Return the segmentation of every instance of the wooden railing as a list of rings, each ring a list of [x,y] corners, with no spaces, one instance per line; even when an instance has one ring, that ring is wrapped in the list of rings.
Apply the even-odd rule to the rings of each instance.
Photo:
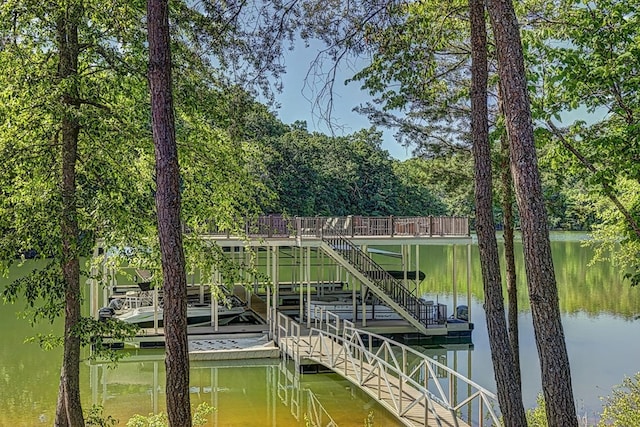
[[[322,237],[326,230],[340,229],[344,235],[351,237],[456,237],[470,236],[468,217],[398,217],[394,216],[378,217],[357,216],[333,217],[288,217],[281,215],[265,215],[243,221],[244,225],[237,227],[235,231],[220,228],[213,223],[204,234],[228,237],[242,233],[250,237],[274,238],[279,237]]]

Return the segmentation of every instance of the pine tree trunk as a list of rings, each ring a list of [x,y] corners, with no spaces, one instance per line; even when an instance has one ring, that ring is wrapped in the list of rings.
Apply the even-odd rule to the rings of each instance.
[[[79,50],[77,23],[80,7],[72,4],[57,20],[57,42],[59,53],[58,75],[60,80],[69,79],[64,84],[66,89],[62,101],[65,108],[61,122],[60,132],[62,140],[62,210],[61,225],[62,251],[61,268],[65,285],[65,318],[63,360],[56,413],[55,426],[84,427],[84,422],[80,398],[79,370],[80,360],[80,340],[74,330],[80,319],[80,274],[78,252],[78,229],[76,203],[76,164],[78,141],[80,126],[73,110],[79,107],[77,90],[72,78],[77,74]]]
[[[521,370],[519,352],[519,329],[518,320],[517,281],[515,261],[514,238],[513,201],[513,192],[512,183],[509,165],[509,146],[507,137],[504,133],[501,137],[501,151],[502,155],[501,174],[501,179],[503,191],[502,209],[503,211],[503,229],[504,251],[506,275],[508,302],[508,320],[509,339],[514,361],[514,366],[517,385],[521,390]]]
[[[171,62],[168,8],[168,0],[148,0],[148,36],[150,56],[149,63],[149,76],[151,99],[152,123],[156,162],[156,203],[163,276],[164,325],[166,345],[166,390],[167,412],[170,425],[176,427],[191,426],[189,386],[189,365],[187,332],[186,277],[180,218],[180,176],[175,131],[171,85]]]
[[[476,228],[480,257],[485,299],[484,307],[486,314],[488,333],[500,407],[504,418],[505,424],[509,426],[527,426],[520,388],[515,381],[516,377],[505,317],[498,249],[493,212],[491,156],[488,131],[487,82],[488,78],[487,61],[487,48],[484,0],[470,0],[471,41],[472,45],[471,122],[474,162],[476,215]]]
[[[556,282],[551,253],[545,208],[535,149],[531,114],[519,27],[511,0],[487,0],[488,8],[493,29],[498,57],[498,71],[502,88],[505,115],[510,144],[510,159],[515,191],[520,214],[525,265],[536,343],[541,364],[542,384],[546,407],[547,421],[550,426],[578,426],[572,389],[569,362],[561,320]]]

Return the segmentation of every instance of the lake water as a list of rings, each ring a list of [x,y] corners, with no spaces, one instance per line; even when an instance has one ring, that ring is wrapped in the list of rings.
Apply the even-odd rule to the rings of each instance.
[[[557,274],[564,328],[571,364],[574,392],[579,415],[594,423],[601,408],[601,397],[610,394],[612,387],[640,370],[640,308],[640,288],[632,288],[622,280],[620,270],[609,263],[590,264],[592,252],[580,244],[579,236],[564,233],[554,235],[552,247]],[[367,417],[373,417],[374,425],[385,426],[397,424],[380,406],[346,381],[333,374],[295,376],[292,368],[276,360],[235,363],[202,363],[191,366],[192,404],[206,402],[218,409],[210,417],[211,426],[304,426],[307,419],[312,422],[333,419],[339,426],[362,426]],[[43,325],[33,328],[16,316],[24,307],[0,305],[0,426],[22,426],[51,425],[55,409],[61,354],[60,349],[44,352],[34,344],[24,343],[26,337],[39,333],[60,332],[60,325]],[[112,370],[103,365],[82,362],[81,371],[82,397],[86,409],[93,403],[103,404],[107,413],[124,422],[135,413],[146,414],[164,409],[164,364],[161,351],[143,351]],[[490,389],[495,389],[486,328],[482,306],[482,286],[476,246],[472,246],[471,289],[472,296],[473,346],[421,349],[426,353],[470,376],[476,382]],[[420,268],[428,275],[420,286],[420,294],[450,304],[453,276],[452,262],[455,258],[458,288],[466,289],[466,246],[422,246],[420,250]],[[540,389],[539,368],[525,286],[523,281],[519,287],[521,356],[525,405],[532,408]],[[525,277],[522,261],[518,260],[519,279]],[[12,269],[12,277],[21,273],[18,269]],[[1,278],[1,287],[11,278]]]
[[[602,397],[610,395],[613,387],[640,370],[640,287],[631,287],[628,281],[623,281],[620,269],[608,262],[592,263],[593,251],[580,242],[586,235],[574,233],[552,233],[552,248],[565,336],[570,360],[573,389],[579,415],[594,423],[602,409]],[[539,364],[527,294],[523,261],[520,257],[517,261],[518,283],[520,356],[522,367],[524,402],[527,408],[536,406],[536,398],[541,389]],[[482,288],[477,246],[473,246],[471,275],[472,293],[472,319],[475,326],[473,333],[474,350],[471,355],[471,376],[474,381],[495,391],[486,324],[482,307]],[[451,287],[453,273],[444,261],[436,264],[438,269],[433,273],[434,264],[430,261],[427,277],[419,289],[431,299],[439,295],[440,301],[450,302],[450,296],[442,298]],[[451,247],[426,246],[420,249],[421,259],[430,260],[435,259],[450,260],[454,255]],[[455,250],[458,287],[466,290],[466,250],[459,247]],[[521,253],[521,246],[516,242],[516,253]]]

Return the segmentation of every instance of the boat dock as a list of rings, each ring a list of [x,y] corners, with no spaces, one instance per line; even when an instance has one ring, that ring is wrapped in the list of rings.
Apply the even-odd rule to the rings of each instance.
[[[424,276],[420,264],[420,244],[451,244],[465,247],[470,260],[471,239],[466,218],[376,218],[358,217],[286,219],[280,216],[268,216],[246,225],[247,234],[239,237],[215,228],[201,237],[215,241],[232,261],[243,265],[253,255],[255,265],[269,277],[269,281],[237,283],[226,291],[225,299],[243,307],[242,315],[221,322],[218,314],[220,293],[210,291],[216,284],[201,285],[191,280],[190,294],[197,305],[210,304],[209,324],[188,327],[190,359],[195,361],[274,358],[283,357],[292,359],[299,373],[334,371],[358,386],[384,406],[406,426],[429,425],[481,425],[488,419],[499,425],[493,409],[497,404],[492,394],[446,366],[425,357],[398,342],[444,343],[471,342],[472,324],[470,311],[470,266],[467,271],[466,301],[457,288],[457,273],[453,265],[453,307],[420,298],[417,292],[419,282]],[[158,291],[123,287],[115,281],[116,273],[103,275],[103,303],[110,301],[106,289],[116,290],[134,305],[143,297],[158,307]],[[164,347],[164,334],[156,313],[154,328],[142,328],[131,345],[140,349]],[[400,267],[389,271],[378,263],[374,257],[392,256],[400,261]],[[90,297],[95,313],[101,304],[96,280]],[[465,385],[459,389],[476,390],[472,395],[458,399],[457,382]],[[370,247],[370,245],[400,247],[399,253]],[[445,386],[437,379],[444,372],[447,379]],[[384,356],[373,347],[386,348]],[[461,311],[458,301],[466,302]]]
[[[273,307],[310,327],[314,317],[315,305],[333,306],[334,313],[340,306],[342,319],[353,321],[358,328],[408,341],[471,341],[473,326],[470,310],[470,267],[467,265],[467,285],[464,293],[459,293],[456,266],[452,266],[452,305],[448,306],[420,298],[417,292],[419,282],[428,266],[420,265],[420,245],[447,244],[465,247],[470,260],[470,238],[467,218],[425,217],[325,217],[287,218],[277,215],[268,215],[244,224],[245,235],[239,236],[212,226],[201,238],[215,241],[232,262],[247,264],[253,255],[255,265],[270,281],[238,283],[227,292],[227,303],[237,307],[231,314],[218,304],[212,304],[212,283],[201,285],[194,283],[196,275],[191,278],[188,292],[191,310],[208,319],[209,330],[189,328],[196,335],[206,334],[263,332],[269,320],[268,311]],[[149,288],[149,273],[132,266],[128,275],[135,280],[126,284],[104,266],[102,280],[94,280],[90,289],[91,312],[96,313],[115,299],[122,301],[127,307],[158,306],[163,291]],[[137,340],[141,345],[162,347],[163,343],[161,319],[148,312],[145,326]],[[399,262],[394,268],[382,267],[385,256]],[[240,323],[228,320],[242,310],[238,306],[246,307]],[[392,244],[394,251],[381,249]],[[104,253],[105,247],[95,254]]]

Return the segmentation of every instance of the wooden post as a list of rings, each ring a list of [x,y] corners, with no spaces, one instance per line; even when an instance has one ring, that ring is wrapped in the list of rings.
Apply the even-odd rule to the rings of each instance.
[[[366,310],[366,306],[365,295],[367,287],[362,282],[361,284],[361,296],[362,326],[365,327],[367,326],[366,321],[367,323]]]
[[[307,322],[306,324],[307,328],[311,328],[311,304],[310,306],[311,298],[311,286],[310,282],[311,270],[311,249],[310,245],[307,249],[306,272],[307,294],[307,298],[306,302],[307,306]]]
[[[299,322],[301,325],[304,317],[304,303],[303,305],[304,297],[304,277],[303,279],[304,273],[304,247],[299,247],[299,280]]]
[[[103,298],[102,303],[106,305],[109,299],[108,291],[109,292],[113,293],[115,289],[116,285],[113,270],[113,268],[109,268],[108,264],[106,262],[103,267],[104,269],[103,276],[105,280],[102,285],[109,283],[109,286],[103,286]]]
[[[320,257],[320,270],[318,276],[319,276],[317,282],[316,295],[320,295],[320,290],[324,286],[325,280],[325,258],[324,253],[323,251],[319,251]]]
[[[266,274],[271,278],[272,284],[273,282],[272,272],[271,261],[271,249],[269,244],[267,244],[266,247],[266,268],[265,266]]]
[[[453,269],[452,273],[453,277],[453,306],[454,318],[458,319],[457,318],[457,299],[458,295],[457,284],[457,279],[456,256],[456,246],[455,244],[453,245],[452,254],[453,264],[452,269]]]
[[[245,290],[245,298],[248,308],[251,308],[251,288],[249,284],[251,277],[248,270],[245,270],[245,283],[242,284]],[[244,255],[244,260],[245,266],[249,266],[251,262],[251,258],[250,249],[245,251],[244,250],[245,257]]]
[[[158,316],[158,296],[157,287],[154,286],[153,291],[153,297],[154,314],[153,318],[154,332],[156,334],[158,334],[158,325],[159,321]],[[163,317],[163,326],[164,324],[164,315]]]
[[[98,243],[95,247],[94,247],[90,270],[91,274],[90,285],[90,314],[94,319],[98,319],[99,302],[98,301],[98,290],[99,288],[97,276],[98,272],[95,263],[97,258],[99,255]]]
[[[271,248],[273,252],[272,261],[272,279],[274,284],[274,288],[273,293],[274,299],[273,306],[277,309],[279,305],[279,284],[280,286],[279,277],[279,246],[274,246]]]
[[[468,322],[471,322],[471,265],[471,253],[472,247],[470,243],[467,246],[467,314]]]
[[[219,329],[219,320],[218,305],[218,301],[219,285],[216,285],[216,290],[213,297],[212,304],[212,321],[214,328],[214,330],[216,333]],[[220,273],[218,273],[218,278],[221,278],[220,277]],[[220,280],[218,279],[218,283],[220,283]]]
[[[350,228],[350,235],[353,239],[355,230],[354,220],[352,215],[349,216]]]
[[[416,262],[416,296],[420,297],[419,296],[418,292],[421,281],[419,277],[420,269],[420,245],[416,243],[416,252],[415,256]]]
[[[350,278],[350,282],[352,289],[352,307],[353,319],[354,325],[357,321],[357,295],[355,283],[355,277],[349,273],[348,275]]]
[[[255,252],[255,263],[256,269],[258,268],[259,264],[259,256],[260,252],[259,247],[256,247]],[[254,277],[254,288],[253,290],[254,294],[257,294],[258,292],[258,276]]]
[[[403,272],[403,283],[404,287],[408,289],[408,273],[409,257],[408,255],[409,251],[407,245],[402,244],[401,247],[402,264]]]
[[[275,322],[275,317],[274,319],[271,315],[271,287],[267,285],[266,288],[266,297],[267,313],[267,317],[270,328],[270,331],[273,327],[273,322]],[[274,339],[274,337],[271,338]]]

